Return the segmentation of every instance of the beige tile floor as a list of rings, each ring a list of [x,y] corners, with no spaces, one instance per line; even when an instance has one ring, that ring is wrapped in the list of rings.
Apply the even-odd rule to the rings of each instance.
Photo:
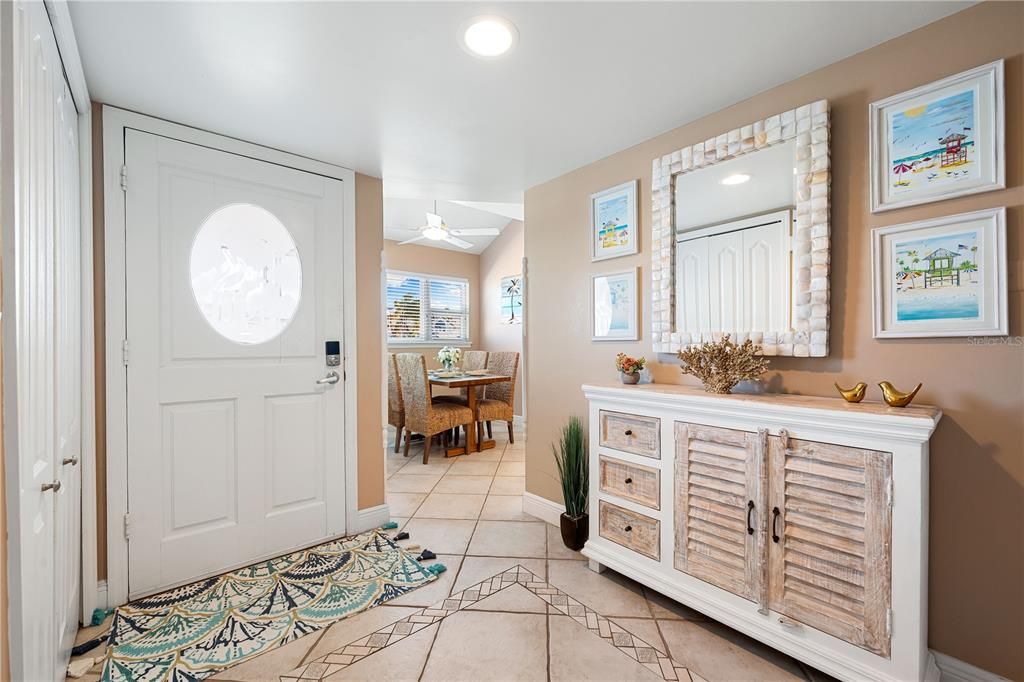
[[[504,428],[494,430],[498,448],[479,454],[447,459],[435,452],[427,466],[422,464],[422,448],[414,444],[409,459],[386,448],[387,494],[393,517],[412,537],[399,543],[432,549],[447,569],[436,582],[211,677],[221,682],[277,682],[280,676],[326,655],[518,564],[687,668],[692,681],[787,680],[823,680],[829,677],[609,570],[599,575],[589,570],[583,556],[564,548],[557,528],[522,513],[524,436],[517,428],[515,444],[508,443]],[[560,613],[521,585],[513,585],[365,658],[325,679],[394,681],[405,680],[656,680],[663,679],[576,621]],[[88,682],[99,678],[90,670]]]

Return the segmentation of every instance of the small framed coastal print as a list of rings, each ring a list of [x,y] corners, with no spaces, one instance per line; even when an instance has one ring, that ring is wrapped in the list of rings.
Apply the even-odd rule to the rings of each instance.
[[[521,324],[523,313],[523,291],[521,274],[502,278],[500,282],[500,312],[502,324]]]
[[[592,328],[594,341],[639,340],[639,267],[625,271],[592,276]]]
[[[637,181],[633,180],[591,195],[590,199],[592,262],[638,253]]]
[[[872,230],[874,331],[875,338],[938,337],[1008,335],[1005,207],[984,210]]]
[[[1005,178],[1003,61],[999,60],[915,89],[870,104],[871,210],[875,212],[1005,188]]]

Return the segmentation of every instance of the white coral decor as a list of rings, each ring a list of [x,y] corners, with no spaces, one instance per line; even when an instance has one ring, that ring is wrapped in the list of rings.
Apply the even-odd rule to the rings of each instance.
[[[458,348],[445,346],[440,349],[437,355],[437,360],[444,368],[449,370],[456,365],[460,363],[462,354],[461,349]]]

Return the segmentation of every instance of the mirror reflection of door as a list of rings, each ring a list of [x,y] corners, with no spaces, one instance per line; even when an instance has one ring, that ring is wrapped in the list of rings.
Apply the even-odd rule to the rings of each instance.
[[[740,334],[784,330],[792,328],[792,207],[796,204],[794,163],[795,143],[790,142],[678,176],[675,185],[676,209],[676,331],[709,338],[718,333]]]

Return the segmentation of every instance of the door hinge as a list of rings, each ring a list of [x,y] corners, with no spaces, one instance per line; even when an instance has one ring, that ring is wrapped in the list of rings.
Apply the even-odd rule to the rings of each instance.
[[[122,359],[124,366],[128,366],[129,362],[129,342],[127,339],[123,339],[122,344]]]
[[[128,541],[130,540],[132,527],[131,526],[130,513],[125,513],[123,517],[124,535],[125,540]]]
[[[127,172],[126,165],[122,165],[120,171],[120,185],[123,191],[127,192]]]

